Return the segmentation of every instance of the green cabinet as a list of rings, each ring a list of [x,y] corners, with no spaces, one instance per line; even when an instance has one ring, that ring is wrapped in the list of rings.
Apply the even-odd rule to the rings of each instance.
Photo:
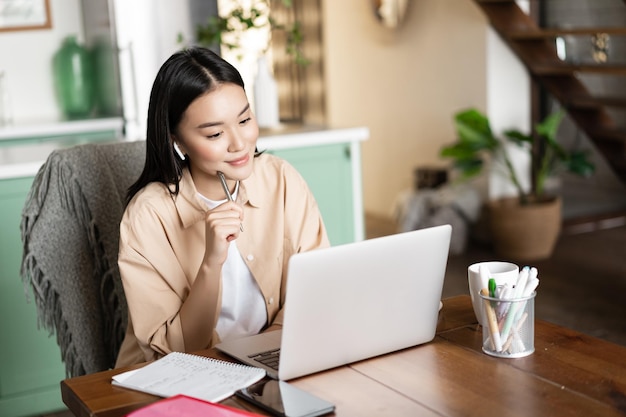
[[[258,149],[271,153],[288,161],[300,172],[317,200],[332,246],[355,242],[365,239],[361,163],[361,143],[369,138],[369,129],[365,127],[333,128],[323,126],[301,125],[285,125],[279,128],[262,131],[257,144]]]
[[[0,217],[4,220],[0,235],[0,327],[2,334],[2,341],[0,345],[0,416],[7,417],[27,416],[66,408],[62,402],[59,383],[65,376],[65,370],[55,336],[49,336],[48,330],[38,329],[35,304],[29,288],[28,301],[19,272],[22,254],[22,246],[20,232],[21,211],[32,182],[32,177],[0,180]]]
[[[56,342],[56,335],[51,336],[47,330],[38,327],[36,306],[30,286],[25,287],[19,274],[22,256],[22,244],[20,226],[22,209],[37,170],[52,150],[87,143],[117,141],[121,136],[122,120],[115,118],[54,123],[47,125],[19,125],[0,128],[0,218],[3,224],[0,230],[0,332],[2,339],[0,346],[0,417],[18,417],[39,415],[66,409],[61,397],[60,381],[66,377],[59,347]]]
[[[333,246],[356,241],[355,233],[355,223],[353,193],[354,181],[352,173],[352,164],[351,145],[346,143],[276,150],[270,152],[288,161],[297,169],[307,182],[318,203],[325,224],[328,232],[330,242]]]

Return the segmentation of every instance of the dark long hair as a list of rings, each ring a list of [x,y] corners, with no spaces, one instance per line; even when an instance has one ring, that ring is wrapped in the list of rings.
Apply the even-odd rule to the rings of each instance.
[[[160,182],[168,186],[172,195],[177,195],[179,191],[179,182],[188,159],[183,161],[175,154],[171,137],[175,132],[184,112],[195,99],[224,83],[232,83],[244,87],[244,82],[239,72],[234,67],[211,50],[200,47],[193,47],[176,52],[161,67],[154,82],[150,97],[147,120],[146,155],[144,168],[138,180],[130,186],[127,192],[127,204],[136,193],[151,182]]]

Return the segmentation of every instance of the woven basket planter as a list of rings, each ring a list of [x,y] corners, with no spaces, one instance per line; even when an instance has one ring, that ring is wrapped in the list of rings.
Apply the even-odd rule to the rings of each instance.
[[[488,202],[489,224],[490,232],[496,253],[506,259],[527,261],[544,259],[549,258],[552,254],[561,229],[561,198],[554,198],[526,205],[520,205],[518,198],[507,198]]]

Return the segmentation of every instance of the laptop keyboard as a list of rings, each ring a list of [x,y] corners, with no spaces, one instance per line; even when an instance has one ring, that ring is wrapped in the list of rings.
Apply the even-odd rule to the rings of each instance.
[[[249,359],[250,358],[258,362],[275,370],[278,370],[279,364],[279,359],[280,349],[274,349],[267,351],[249,355]]]

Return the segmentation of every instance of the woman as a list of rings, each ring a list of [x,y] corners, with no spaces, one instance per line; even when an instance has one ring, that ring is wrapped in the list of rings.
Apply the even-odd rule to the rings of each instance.
[[[277,328],[282,322],[288,258],[294,253],[329,246],[326,231],[316,203],[304,180],[291,165],[276,157],[255,152],[259,131],[245,93],[243,80],[236,69],[213,52],[203,48],[191,48],[176,53],[165,62],[158,73],[151,92],[148,117],[146,162],[140,178],[129,188],[127,205],[120,227],[119,267],[129,308],[129,325],[119,353],[116,367],[156,359],[172,351],[190,352],[210,347],[222,340]],[[224,174],[225,184],[221,183],[218,172]]]

